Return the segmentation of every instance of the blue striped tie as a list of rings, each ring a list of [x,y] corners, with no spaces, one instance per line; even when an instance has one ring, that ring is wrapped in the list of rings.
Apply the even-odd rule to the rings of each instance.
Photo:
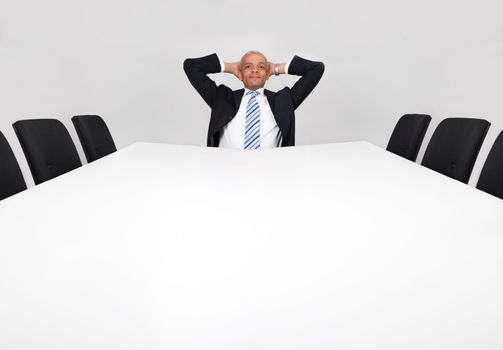
[[[245,128],[244,149],[256,149],[260,148],[260,110],[258,102],[256,98],[259,93],[256,91],[250,91],[246,93],[251,96],[247,104],[246,113]]]

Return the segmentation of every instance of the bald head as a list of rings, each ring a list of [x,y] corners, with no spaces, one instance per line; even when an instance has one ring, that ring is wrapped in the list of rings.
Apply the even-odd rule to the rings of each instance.
[[[241,69],[243,67],[243,63],[246,61],[247,57],[247,56],[252,55],[257,55],[262,57],[263,59],[263,61],[268,62],[266,56],[262,53],[259,51],[253,50],[249,50],[251,51],[246,52],[242,57],[240,61],[241,65]]]

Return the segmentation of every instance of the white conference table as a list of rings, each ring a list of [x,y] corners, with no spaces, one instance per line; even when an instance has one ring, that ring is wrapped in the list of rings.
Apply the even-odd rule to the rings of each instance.
[[[503,349],[503,201],[394,155],[363,141],[247,152],[199,147],[138,143],[109,156],[0,202],[0,349],[75,349],[216,349],[221,350],[348,349]]]

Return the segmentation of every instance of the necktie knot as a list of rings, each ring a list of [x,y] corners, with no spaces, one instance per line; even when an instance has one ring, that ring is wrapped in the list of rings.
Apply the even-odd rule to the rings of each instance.
[[[248,95],[250,95],[252,98],[258,96],[259,94],[259,92],[255,91],[249,91],[245,94]]]

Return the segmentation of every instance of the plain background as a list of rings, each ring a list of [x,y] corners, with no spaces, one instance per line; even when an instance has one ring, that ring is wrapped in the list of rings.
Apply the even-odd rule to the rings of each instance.
[[[70,118],[78,114],[99,114],[105,119],[119,149],[137,141],[198,145],[205,146],[209,109],[187,81],[182,68],[183,60],[216,52],[223,60],[237,61],[245,51],[252,49],[263,51],[272,62],[285,62],[295,54],[325,63],[325,74],[315,90],[297,111],[296,145],[365,140],[385,148],[397,119],[404,113],[427,113],[433,118],[418,158],[419,163],[434,129],[443,118],[453,116],[484,118],[492,123],[470,181],[475,184],[488,151],[503,125],[503,1],[499,0],[391,0],[373,1],[369,0],[241,2],[229,0],[198,1],[124,0],[77,1],[59,0],[0,0],[0,129],[6,136],[15,152],[29,186],[34,184],[11,124],[20,119],[51,117],[60,119],[70,131],[83,161],[84,157]],[[290,76],[272,77],[265,87],[275,90],[294,83],[297,78]],[[216,74],[213,79],[237,89],[242,84],[230,75]]]

